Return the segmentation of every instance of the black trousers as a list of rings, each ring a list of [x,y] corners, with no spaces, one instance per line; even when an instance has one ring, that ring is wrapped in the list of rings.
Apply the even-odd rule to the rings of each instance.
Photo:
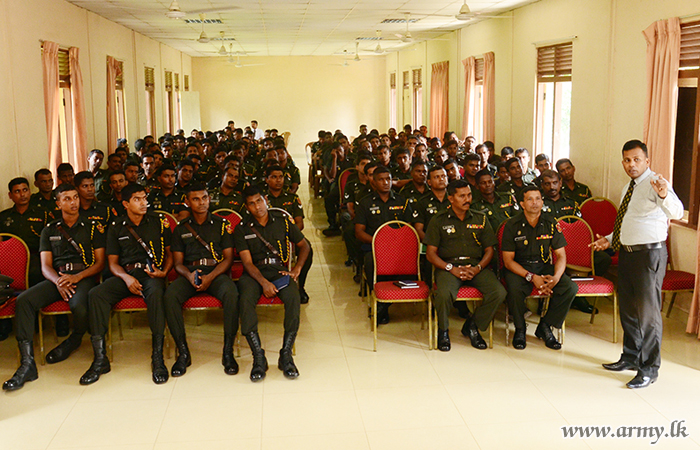
[[[621,322],[623,330],[623,350],[621,359],[631,362],[639,367],[639,373],[648,376],[657,376],[661,358],[660,352],[661,347],[663,323],[661,314],[662,296],[661,290],[667,262],[667,251],[665,246],[659,249],[646,250],[630,253],[620,251],[618,266],[618,294]]]
[[[244,273],[238,281],[240,296],[240,303],[241,331],[244,335],[257,330],[258,320],[256,310],[257,303],[263,293],[262,286],[248,274]],[[298,284],[291,279],[288,286],[279,291],[278,295],[279,299],[283,302],[285,311],[284,328],[285,333],[294,332],[298,331],[300,319],[300,296]],[[258,267],[260,271],[267,280],[272,281],[283,276],[278,272],[285,269],[279,266],[267,266]]]
[[[44,280],[20,294],[17,299],[16,306],[16,317],[17,329],[16,336],[18,341],[27,340],[32,340],[35,333],[35,320],[39,310],[57,301],[63,300],[55,284],[49,280]],[[75,293],[68,302],[69,307],[73,315],[74,328],[73,333],[76,339],[82,337],[88,329],[88,292],[98,284],[93,277],[82,279],[77,285]]]
[[[105,336],[108,330],[111,308],[125,297],[133,296],[122,279],[117,277],[112,277],[94,288],[89,293],[88,301],[89,307],[89,331],[92,336]],[[163,303],[163,298],[165,290],[165,278],[151,278],[141,269],[135,269],[128,273],[135,277],[141,283],[146,304],[149,324],[153,335],[164,335],[165,321]]]
[[[304,289],[308,274],[313,262],[313,248],[307,238],[306,243],[309,247],[309,254],[306,260],[304,265],[302,267],[298,280],[298,285],[300,290]]]
[[[330,185],[328,192],[324,198],[325,208],[329,223],[332,228],[338,225],[337,220],[337,214],[339,209],[340,197],[339,186],[336,178]]]
[[[548,325],[561,328],[567,314],[578,290],[578,286],[564,273],[558,283],[554,286],[553,291],[546,314],[542,319]],[[513,317],[513,321],[516,328],[524,329],[526,325],[524,315],[527,310],[525,299],[532,293],[533,285],[524,278],[505,269],[505,276],[508,294],[507,298],[509,310]],[[554,268],[552,264],[535,266],[523,266],[526,270],[539,275],[554,275]]]
[[[165,315],[169,329],[174,339],[179,340],[185,338],[185,328],[182,310],[182,304],[198,293],[195,288],[186,278],[180,276],[167,287],[163,298]],[[239,314],[238,307],[238,291],[235,283],[227,274],[222,274],[213,279],[206,292],[221,301],[223,308],[225,334],[235,335],[238,329]]]

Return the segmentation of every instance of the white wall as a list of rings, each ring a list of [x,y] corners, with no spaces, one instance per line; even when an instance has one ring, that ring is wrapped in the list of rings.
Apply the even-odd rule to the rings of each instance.
[[[222,57],[192,58],[194,89],[200,93],[202,127],[206,130],[216,130],[224,128],[229,120],[234,120],[237,127],[249,126],[251,120],[257,120],[261,129],[276,128],[281,132],[287,131],[291,132],[289,147],[294,154],[303,154],[304,145],[317,139],[317,132],[321,129],[333,131],[340,129],[348,135],[357,135],[360,124],[365,123],[371,128],[383,130],[388,127],[386,100],[386,84],[376,81],[385,79],[385,62],[383,57],[365,57],[359,62],[349,61],[349,67],[341,67],[342,57],[298,57],[248,57],[240,59],[243,64],[259,64],[261,65],[237,68]]]

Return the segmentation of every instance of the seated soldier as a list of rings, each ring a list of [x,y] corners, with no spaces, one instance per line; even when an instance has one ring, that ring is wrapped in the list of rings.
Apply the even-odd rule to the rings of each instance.
[[[510,175],[506,167],[506,163],[500,160],[496,165],[497,170],[496,172],[495,181],[496,187],[500,186],[500,185],[510,181]]]
[[[331,147],[330,158],[328,158],[328,163],[324,167],[324,176],[328,186],[324,200],[327,218],[330,226],[322,232],[326,236],[337,236],[341,234],[340,225],[337,218],[340,200],[340,192],[338,183],[340,175],[344,170],[352,168],[352,162],[347,157],[344,149],[340,141],[335,141]]]
[[[551,168],[550,159],[548,155],[542,153],[535,156],[535,167],[539,173],[538,177],[532,183],[539,187],[541,186],[541,177],[542,173],[546,170],[550,170]]]
[[[197,163],[195,161],[201,161],[199,154],[192,154],[184,158],[178,163],[176,175],[177,179],[173,185],[174,189],[182,193],[189,183],[193,180],[198,169]],[[160,180],[158,180],[158,173],[156,173],[156,178],[161,185]],[[170,166],[174,171],[174,167]]]
[[[94,221],[98,222],[104,227],[108,226],[110,219],[117,214],[111,206],[97,201],[95,197],[95,187],[94,178],[91,171],[82,171],[75,175],[74,180],[79,197],[80,203],[79,213],[81,217],[87,221]]]
[[[479,155],[480,161],[480,166],[479,170],[488,170],[492,177],[496,178],[497,174],[497,167],[489,162],[492,154],[490,149],[485,143],[477,145],[475,149],[475,154]]]
[[[139,171],[140,167],[137,163],[131,161],[127,161],[124,165],[124,172],[127,183],[137,183],[139,175],[140,175]],[[110,178],[107,178],[106,183],[103,183],[103,187],[105,184],[109,186],[108,182]]]
[[[377,167],[377,163],[372,161],[372,155],[368,152],[362,151],[358,153],[356,167],[358,178],[348,181],[344,191],[344,200],[348,214],[344,222],[341,215],[342,234],[346,247],[349,258],[350,264],[355,266],[356,272],[353,279],[358,284],[361,278],[360,271],[363,256],[360,248],[361,244],[356,240],[354,229],[354,221],[356,214],[356,208],[362,198],[372,192],[370,180],[372,171]]]
[[[34,186],[38,188],[38,192],[30,195],[29,206],[35,208],[39,208],[50,213],[57,211],[56,200],[53,191],[54,182],[50,169],[43,168],[36,171],[34,175]]]
[[[213,212],[220,209],[230,209],[240,214],[244,213],[244,203],[240,192],[236,189],[239,183],[239,171],[236,164],[228,164],[223,175],[220,186],[214,188],[210,190],[210,210]]]
[[[207,186],[211,183],[213,183],[213,186],[217,186],[221,184],[221,181],[226,164],[226,157],[228,156],[227,149],[225,145],[221,145],[214,151],[213,158],[214,163],[210,166],[206,175],[206,180]]]
[[[88,296],[89,312],[89,328],[94,355],[94,360],[90,367],[80,379],[80,384],[87,385],[97,382],[101,375],[108,373],[111,369],[109,360],[106,355],[105,340],[112,307],[124,298],[135,295],[143,297],[147,306],[148,320],[152,335],[152,350],[151,365],[153,382],[159,385],[168,381],[168,371],[163,360],[163,351],[165,320],[163,306],[163,298],[166,282],[165,277],[172,267],[172,257],[170,252],[171,232],[169,221],[164,215],[148,212],[148,204],[145,188],[137,184],[130,184],[122,190],[122,201],[127,214],[112,221],[108,229],[107,236],[106,252],[110,269],[114,276],[104,281],[90,291]]]
[[[426,194],[429,190],[426,184],[427,176],[427,164],[422,160],[416,160],[411,163],[411,181],[398,191],[399,193],[408,199],[411,204],[415,205],[416,202]]]
[[[444,167],[445,162],[449,159],[449,156],[448,156],[446,151],[442,148],[437,148],[432,155],[433,160],[435,164],[439,165]]]
[[[355,235],[361,246],[361,250],[364,254],[363,263],[368,286],[371,290],[373,281],[373,261],[371,246],[373,235],[380,226],[388,221],[399,220],[410,223],[412,216],[412,210],[410,204],[402,195],[394,193],[391,188],[391,174],[388,168],[380,165],[374,169],[372,176],[376,191],[362,199],[356,209],[355,224]],[[377,310],[377,324],[385,324],[389,322],[388,308],[390,304],[379,302]]]
[[[12,377],[3,384],[3,390],[16,390],[22,388],[25,382],[37,380],[38,375],[33,353],[33,338],[35,331],[35,322],[40,309],[58,301],[64,301],[68,303],[73,316],[74,331],[71,335],[46,355],[46,361],[51,364],[66,360],[72,352],[79,348],[88,326],[88,293],[97,283],[97,277],[104,266],[105,250],[105,239],[104,228],[99,222],[84,220],[80,217],[80,199],[76,188],[64,182],[56,189],[57,203],[62,214],[61,218],[52,222],[42,230],[40,248],[42,272],[47,279],[19,294],[16,302],[17,336],[21,360],[21,365]]]
[[[534,181],[537,176],[536,172],[531,168],[529,166],[530,160],[530,156],[529,151],[525,148],[518,148],[515,152],[515,156],[520,162],[523,174],[522,177],[523,181],[529,183],[534,184]]]
[[[172,166],[162,166],[156,174],[159,186],[152,189],[148,196],[149,209],[152,211],[164,211],[173,215],[178,222],[189,216],[189,211],[185,202],[185,194],[175,188],[175,168]],[[181,169],[187,167],[186,160],[181,161]]]
[[[412,221],[421,241],[425,239],[425,231],[432,218],[440,212],[448,208],[450,203],[447,197],[447,175],[445,169],[437,165],[430,169],[427,183],[430,189],[416,202],[412,206]]]
[[[564,158],[557,161],[556,165],[556,169],[560,175],[563,182],[562,187],[562,192],[569,197],[581,204],[587,199],[592,197],[592,194],[589,188],[584,184],[575,181],[575,173],[576,169],[572,162],[568,158]]]
[[[457,180],[462,178],[462,167],[454,160],[450,158],[445,161],[443,165],[447,173],[449,181]]]
[[[515,156],[513,148],[509,146],[506,146],[502,148],[500,153],[502,162],[506,162],[507,161]]]
[[[72,185],[75,172],[71,164],[67,163],[60,163],[56,169],[57,173],[58,183],[59,185],[64,183]]]
[[[412,161],[421,160],[425,162],[428,167],[428,169],[435,164],[429,159],[429,153],[427,148],[425,144],[419,143],[414,150],[412,157]]]
[[[300,198],[295,194],[284,190],[284,183],[285,175],[283,169],[277,165],[273,165],[266,168],[266,180],[267,192],[266,199],[269,207],[280,208],[288,212],[301,232],[304,228],[304,213]],[[313,262],[313,250],[309,241],[307,239],[307,244],[309,248],[309,254],[304,265],[301,270],[298,281],[300,296],[300,300],[302,304],[308,303],[309,297],[305,289],[305,283],[311,266]]]
[[[137,183],[145,187],[147,193],[150,193],[151,189],[159,185],[156,175],[155,176],[157,168],[156,168],[154,155],[150,153],[144,153],[141,159],[141,168],[144,170],[137,180]]]
[[[480,200],[480,193],[477,189],[476,184],[477,184],[475,176],[480,169],[481,162],[481,158],[477,154],[473,153],[469,153],[464,156],[464,178],[469,184],[472,194],[472,201],[474,202]]]
[[[549,296],[547,312],[540,320],[534,335],[543,340],[548,348],[558,350],[562,346],[553,335],[551,327],[561,328],[566,316],[578,290],[577,285],[565,274],[566,264],[565,239],[554,218],[542,213],[543,202],[540,190],[535,186],[526,186],[520,194],[520,205],[523,211],[507,221],[503,231],[502,251],[508,295],[509,312],[512,314],[515,327],[513,348],[523,350],[526,346],[525,299],[530,295],[534,287],[540,294]]]
[[[435,281],[437,288],[434,298],[438,321],[438,350],[449,351],[451,347],[448,329],[449,323],[449,313],[461,286],[465,284],[477,288],[483,295],[483,302],[465,322],[462,328],[462,334],[470,339],[471,345],[479,350],[488,348],[478,330],[487,330],[500,304],[506,299],[506,291],[495,275],[488,267],[495,253],[494,247],[497,243],[496,237],[485,214],[470,211],[471,195],[469,184],[464,180],[456,180],[449,183],[447,193],[451,208],[438,213],[429,223],[425,237],[427,259],[435,268]]]
[[[289,156],[286,146],[282,144],[275,147],[278,156],[279,166],[283,169],[285,177],[284,178],[284,189],[293,194],[297,193],[301,180],[299,168],[294,163]]]
[[[303,234],[293,222],[280,212],[268,211],[268,206],[258,187],[252,185],[243,192],[246,208],[251,215],[237,226],[234,233],[235,243],[246,272],[239,279],[241,331],[248,341],[253,357],[253,364],[250,375],[251,381],[260,381],[265,377],[268,366],[257,330],[258,321],[255,308],[262,294],[268,298],[278,297],[284,304],[285,311],[283,344],[278,362],[278,367],[288,379],[299,377],[299,372],[293,361],[292,352],[299,326],[300,314],[300,298],[297,280],[309,254],[309,248]],[[297,251],[297,261],[290,272],[286,266],[290,258],[289,243],[296,245]]]
[[[110,172],[109,179],[108,177],[111,195],[106,198],[103,196],[100,202],[107,204],[113,208],[116,216],[123,216],[126,212],[121,200],[121,193],[124,187],[125,187],[129,184],[126,180],[125,173],[121,170]]]
[[[459,144],[457,140],[449,138],[445,140],[443,147],[447,154],[449,159],[454,160],[458,165],[462,166],[462,155],[459,154]]]
[[[412,160],[410,150],[407,148],[399,148],[396,152],[395,157],[397,166],[392,171],[392,177],[393,189],[400,192],[402,188],[410,183],[412,179],[411,168]]]
[[[507,170],[511,179],[507,182],[498,185],[497,191],[506,193],[517,199],[520,193],[525,187],[531,186],[534,184],[526,182],[523,178],[523,175],[521,163],[518,158],[511,158],[504,164]]]
[[[481,170],[476,175],[477,188],[481,195],[481,199],[471,204],[471,210],[485,214],[491,225],[495,233],[502,223],[519,212],[519,206],[513,197],[509,194],[496,191],[493,178],[488,170]]]
[[[391,171],[398,167],[396,163],[391,161],[391,148],[381,145],[379,147],[373,150],[373,154],[375,155],[377,163],[380,165],[385,167]]]
[[[191,357],[187,343],[182,310],[182,305],[194,295],[205,292],[217,298],[223,304],[224,318],[224,341],[222,361],[225,373],[231,375],[238,373],[239,368],[233,354],[233,346],[238,327],[238,293],[236,285],[230,275],[234,251],[233,228],[228,221],[209,212],[209,198],[205,186],[196,182],[188,186],[185,199],[192,215],[179,223],[173,233],[171,248],[174,269],[180,276],[169,285],[165,292],[163,299],[166,320],[178,350],[178,357],[171,369],[171,376],[176,377],[184,375],[187,367],[191,365]]]
[[[100,190],[102,183],[106,181],[106,171],[100,168],[104,160],[104,152],[98,149],[94,149],[90,151],[87,159],[88,163],[88,169],[93,175],[95,183],[95,190],[97,194]]]

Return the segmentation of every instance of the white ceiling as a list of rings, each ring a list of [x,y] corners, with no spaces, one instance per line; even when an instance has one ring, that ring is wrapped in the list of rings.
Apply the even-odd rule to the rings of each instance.
[[[478,19],[467,22],[454,19],[464,0],[204,0],[179,0],[180,9],[184,12],[235,6],[240,9],[217,13],[206,13],[206,19],[221,19],[223,24],[205,24],[204,29],[212,42],[205,44],[197,42],[203,26],[165,17],[172,0],[69,0],[67,1],[193,56],[216,56],[223,41],[215,40],[223,30],[225,39],[226,49],[258,56],[332,55],[346,50],[352,55],[357,37],[376,37],[376,29],[381,31],[381,46],[386,49],[397,49],[407,45],[394,35],[406,33],[406,24],[381,24],[384,19],[405,19],[405,13],[411,13],[410,18],[418,21],[408,24],[414,42],[430,39],[478,21]],[[531,0],[512,0],[484,1],[467,1],[471,11],[486,14],[502,13],[535,1]],[[377,45],[378,41],[360,41],[360,54],[366,54]],[[199,19],[197,14],[188,14],[187,19]]]

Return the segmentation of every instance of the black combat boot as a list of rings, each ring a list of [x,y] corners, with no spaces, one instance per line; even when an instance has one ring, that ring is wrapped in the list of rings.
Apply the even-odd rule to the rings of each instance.
[[[167,382],[169,377],[168,370],[164,363],[163,354],[164,335],[152,335],[152,378],[155,384],[162,384]]]
[[[91,341],[94,353],[94,360],[90,367],[80,379],[80,385],[89,385],[99,380],[100,375],[108,373],[111,369],[109,360],[106,355],[105,342],[104,336],[92,336]]]
[[[38,373],[34,358],[33,349],[33,342],[29,340],[22,341],[18,341],[18,345],[21,358],[21,364],[13,376],[13,377],[3,383],[3,390],[11,391],[20,389],[24,386],[25,382],[37,380],[38,376]]]
[[[261,341],[256,330],[245,335],[251,350],[253,357],[253,363],[250,376],[250,379],[255,382],[262,380],[265,378],[268,367],[268,363],[264,351],[261,346]]]
[[[171,375],[174,377],[180,377],[186,373],[186,368],[191,365],[191,357],[186,340],[185,336],[183,336],[182,339],[174,338],[178,353],[177,361],[173,365],[171,369]]]
[[[82,336],[78,336],[74,333],[73,333],[56,347],[46,355],[46,363],[53,364],[63,361],[69,357],[71,353],[78,349],[82,342]]]
[[[239,371],[239,367],[234,357],[233,349],[235,334],[225,334],[224,339],[224,343],[222,361],[224,368],[225,373],[229,375],[236,375]]]
[[[286,378],[290,379],[294,379],[298,377],[299,373],[292,356],[292,352],[297,332],[289,332],[284,334],[284,339],[278,362],[278,367],[283,373]]]

